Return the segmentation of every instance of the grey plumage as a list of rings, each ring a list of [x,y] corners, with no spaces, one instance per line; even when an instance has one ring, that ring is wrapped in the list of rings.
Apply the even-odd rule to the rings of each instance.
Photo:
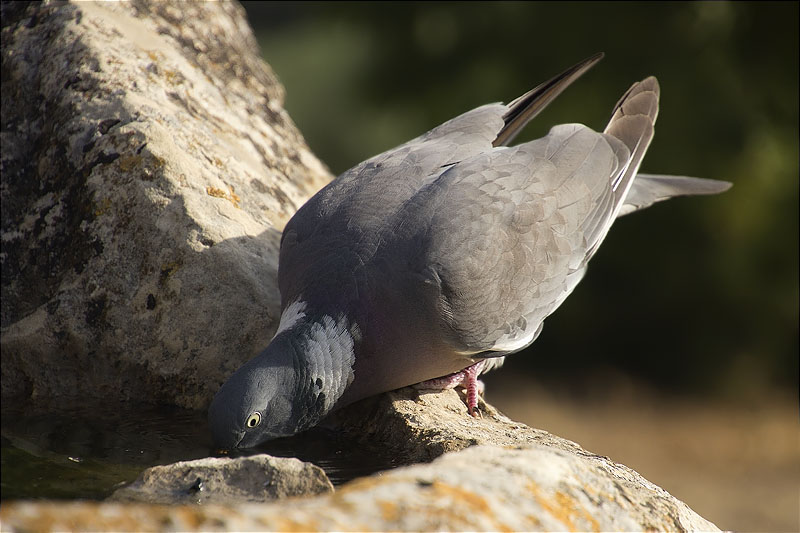
[[[638,173],[634,185],[625,200],[623,207],[618,214],[617,217],[648,207],[654,203],[680,196],[717,194],[727,190],[732,186],[729,182],[691,177]]]
[[[287,224],[282,237],[279,272],[283,314],[278,332],[268,348],[232,376],[213,401],[208,415],[215,440],[222,446],[251,446],[269,438],[286,435],[311,427],[330,411],[367,396],[456,372],[485,357],[498,367],[503,357],[533,343],[545,320],[574,289],[615,218],[676,195],[721,193],[730,183],[681,177],[636,174],[652,137],[658,109],[659,85],[653,76],[633,85],[617,103],[607,128],[600,134],[580,124],[556,125],[546,137],[512,147],[506,144],[548,103],[603,56],[597,54],[508,104],[490,104],[471,110],[398,147],[370,159],[345,172],[306,203]]]

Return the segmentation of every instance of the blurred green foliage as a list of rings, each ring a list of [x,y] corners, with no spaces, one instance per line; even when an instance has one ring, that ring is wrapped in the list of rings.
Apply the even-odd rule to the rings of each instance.
[[[662,387],[747,398],[775,387],[797,387],[798,371],[798,2],[745,2],[387,3],[244,3],[266,59],[286,86],[286,107],[314,151],[336,174],[367,158],[403,142],[464,111],[491,101],[508,101],[574,63],[600,50],[607,57],[536,119],[519,140],[543,136],[553,124],[578,121],[602,130],[615,102],[633,81],[656,74],[662,86],[662,106],[655,137],[642,170],[732,180],[735,188],[721,196],[674,200],[617,222],[580,287],[548,321],[541,337],[529,350],[508,360],[512,368],[588,378],[609,370],[636,375]]]

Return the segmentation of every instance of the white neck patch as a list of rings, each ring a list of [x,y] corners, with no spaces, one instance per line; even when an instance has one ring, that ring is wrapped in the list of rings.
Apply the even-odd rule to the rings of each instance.
[[[342,314],[336,319],[328,315],[323,315],[320,320],[304,326],[299,334],[306,338],[303,348],[302,359],[314,388],[325,393],[324,407],[326,412],[330,410],[354,379],[355,347],[356,339],[360,338],[360,332],[356,324],[351,324]],[[306,321],[307,304],[298,297],[283,310],[275,336],[293,328]]]
[[[275,336],[282,332],[291,328],[299,321],[306,316],[304,312],[307,304],[298,298],[283,310]]]

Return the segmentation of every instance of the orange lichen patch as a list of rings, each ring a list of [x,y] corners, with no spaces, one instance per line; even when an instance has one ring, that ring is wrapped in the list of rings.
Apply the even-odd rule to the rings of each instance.
[[[389,522],[393,522],[397,521],[400,517],[400,513],[398,508],[396,504],[392,502],[378,500],[376,503],[380,509],[382,516],[384,521]]]
[[[179,72],[167,69],[164,69],[164,75],[168,83],[172,85],[180,85],[184,79],[183,75]]]
[[[446,496],[467,503],[469,507],[484,514],[490,514],[491,510],[485,498],[462,488],[446,484],[436,479],[430,488],[440,496]]]
[[[235,193],[233,185],[229,186],[230,192],[229,199],[233,204],[236,208],[239,208],[239,203],[242,199],[237,195]]]
[[[240,208],[239,201],[240,203],[241,199],[235,192],[233,186],[229,186],[230,192],[228,193],[221,189],[209,185],[206,189],[207,194],[214,197],[227,199],[233,204],[236,209]]]
[[[284,517],[282,518],[276,518],[274,523],[278,526],[274,529],[284,532],[294,532],[298,533],[305,532],[318,531],[320,530],[319,523],[315,520],[311,519],[307,521],[302,521]]]
[[[227,193],[223,190],[215,187],[209,186],[207,188],[206,186],[206,191],[209,196],[211,196],[219,198],[225,198],[227,197]]]
[[[403,516],[410,514],[428,518],[430,527],[436,529],[442,524],[447,524],[447,529],[476,529],[481,521],[488,519],[493,522],[492,531],[513,531],[508,526],[497,520],[489,502],[480,495],[460,487],[451,485],[439,480],[418,485],[423,490],[417,495],[422,497],[396,501],[390,498],[374,498],[374,504],[381,514],[382,520],[387,524],[397,524],[402,522]],[[398,484],[399,489],[410,479],[402,480],[395,478],[378,478],[359,479],[348,483],[331,496],[331,501],[340,509],[344,510],[350,507],[349,512],[358,512],[358,509],[352,506],[349,496],[353,494],[366,494],[373,493],[381,486]]]
[[[537,530],[542,529],[543,525],[541,519],[535,515],[529,514],[525,516],[526,520],[531,524],[532,528],[533,529]]]
[[[572,508],[577,518],[583,518],[590,526],[593,531],[600,531],[600,527],[598,521],[574,498],[567,494],[557,491],[555,494],[557,500],[563,509]]]
[[[123,505],[88,502],[50,503],[17,502],[5,505],[0,511],[0,521],[11,529],[29,531],[91,530],[104,531],[132,531],[165,527],[181,530],[188,530],[207,527],[208,522],[204,510],[193,506],[157,506],[135,504]]]
[[[449,525],[456,527],[458,523],[469,523],[469,518],[478,514],[494,522],[495,527],[491,528],[498,531],[512,531],[512,529],[497,520],[488,502],[481,496],[460,487],[447,484],[436,479],[429,487],[433,493],[428,501],[432,506],[428,510],[435,512],[438,516],[447,515]],[[443,507],[445,501],[449,504]],[[463,504],[462,508],[457,504]]]
[[[528,484],[528,488],[533,495],[536,501],[544,510],[566,526],[571,531],[584,530],[583,524],[576,526],[576,521],[586,521],[590,526],[592,531],[600,531],[599,523],[573,497],[560,491],[555,491],[554,499],[552,500],[543,495],[541,489],[531,480]]]

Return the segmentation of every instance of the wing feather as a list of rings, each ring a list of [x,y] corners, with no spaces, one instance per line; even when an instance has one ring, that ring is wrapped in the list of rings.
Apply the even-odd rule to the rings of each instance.
[[[623,206],[651,138],[658,109],[658,83],[653,77],[633,85],[618,103],[606,130],[601,134],[579,124],[555,126],[545,138],[510,148],[503,146],[453,164],[419,192],[408,211],[399,211],[399,216],[424,226],[425,238],[410,240],[423,246],[416,261],[420,269],[435,267],[444,319],[455,347],[463,353],[499,355],[522,348],[534,340],[544,321],[564,300],[582,277],[588,261],[597,249]]]

